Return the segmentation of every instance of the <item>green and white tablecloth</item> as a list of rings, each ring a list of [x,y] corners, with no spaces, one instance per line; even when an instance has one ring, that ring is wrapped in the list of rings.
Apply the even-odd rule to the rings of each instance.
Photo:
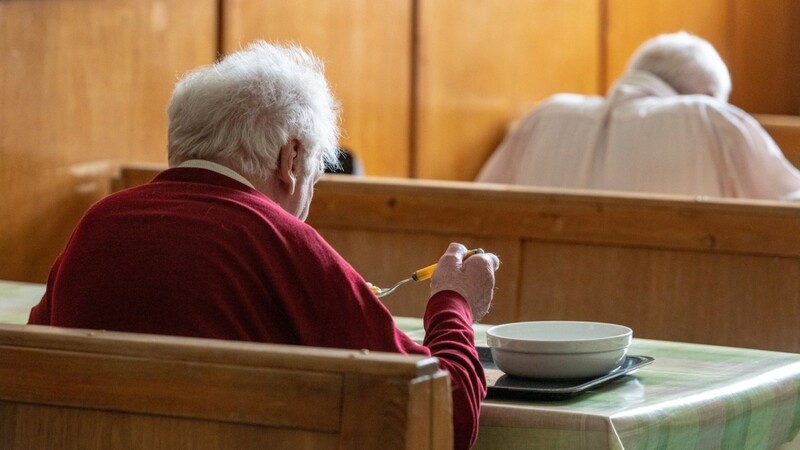
[[[45,285],[34,283],[28,283],[12,281],[0,281],[0,323],[15,324],[26,324],[30,310],[34,305],[38,304],[45,290]]]
[[[568,400],[541,401],[486,400],[482,405],[480,433],[476,449],[612,449],[638,450],[675,449],[800,449],[800,438],[796,439],[800,425],[800,355],[795,354],[641,339],[634,339],[629,354],[653,356],[655,361],[632,374],[594,391],[590,391]],[[420,319],[398,317],[395,322],[414,339],[421,340],[424,336]],[[484,346],[486,325],[476,325],[476,343]]]

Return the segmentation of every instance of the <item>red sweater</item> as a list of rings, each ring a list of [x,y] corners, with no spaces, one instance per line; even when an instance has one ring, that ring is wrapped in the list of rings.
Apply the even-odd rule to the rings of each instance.
[[[416,344],[394,326],[391,314],[370,290],[361,276],[311,227],[291,215],[263,194],[224,175],[200,168],[167,169],[149,183],[105,197],[87,211],[51,270],[43,299],[31,311],[29,323],[68,327],[149,333],[418,354],[437,357],[452,378],[455,448],[468,448],[476,439],[480,404],[486,393],[485,377],[475,349],[470,308],[464,298],[452,291],[440,292],[429,300],[424,317],[426,336],[423,346]]]

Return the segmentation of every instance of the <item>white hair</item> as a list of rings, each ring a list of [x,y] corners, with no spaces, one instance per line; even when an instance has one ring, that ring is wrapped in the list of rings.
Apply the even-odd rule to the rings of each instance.
[[[336,166],[338,162],[339,107],[324,76],[322,62],[300,47],[292,45],[284,47],[269,44],[263,41],[256,41],[242,50],[231,54],[214,64],[191,71],[176,84],[168,110],[169,124],[168,154],[170,166],[174,166],[188,159],[221,159],[240,165],[236,168],[247,178],[267,179],[277,166],[280,148],[292,139],[298,139],[306,149],[307,162],[318,156],[321,165]]]
[[[697,94],[710,95],[726,102],[731,90],[731,78],[727,67],[715,49],[708,41],[685,32],[662,34],[643,43],[632,56],[628,66],[629,71],[640,70],[649,72],[659,77],[682,95]]]

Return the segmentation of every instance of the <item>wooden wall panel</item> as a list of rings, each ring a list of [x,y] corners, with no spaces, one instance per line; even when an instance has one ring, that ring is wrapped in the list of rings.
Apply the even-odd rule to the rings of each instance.
[[[326,74],[336,95],[342,104],[342,143],[362,159],[366,174],[384,176],[409,176],[409,139],[411,76],[412,0],[223,0],[222,49],[224,53],[234,51],[256,39],[299,43],[326,61]]]
[[[556,92],[594,93],[598,90],[599,44],[599,0],[503,0],[419,0],[418,33],[419,48],[415,127],[415,175],[420,178],[471,180],[505,134],[509,121],[521,116],[536,102]]]
[[[606,29],[607,43],[605,56],[607,60],[605,79],[608,88],[625,72],[629,58],[639,45],[648,39],[662,33],[670,33],[683,30],[697,35],[712,43],[728,65],[732,54],[728,32],[732,19],[728,0],[608,0]]]
[[[213,61],[216,43],[216,1],[176,0],[168,2],[153,0],[125,0],[102,2],[87,0],[62,0],[40,1],[8,0],[0,2],[0,185],[4,197],[0,207],[0,278],[27,281],[44,281],[51,264],[66,241],[72,228],[88,206],[108,192],[109,178],[119,163],[125,161],[166,162],[166,107],[176,78],[187,69]]]
[[[578,320],[601,321],[629,325],[637,337],[792,351],[800,346],[800,337],[783,335],[772,323],[775,310],[788,317],[797,317],[800,313],[800,265],[798,259],[758,255],[726,254],[660,249],[614,247],[559,243],[529,242],[524,246],[519,320]]]
[[[788,114],[800,115],[800,3],[796,0],[734,0],[735,8],[733,12],[733,52],[730,63],[733,81],[733,89],[730,101],[751,113]]]
[[[0,277],[40,282],[77,220],[88,206],[107,192],[108,179],[120,162],[165,163],[165,108],[174,82],[186,69],[212,62],[218,50],[231,51],[255,38],[301,42],[327,61],[327,75],[343,105],[343,144],[354,148],[371,175],[471,180],[505,134],[509,123],[523,115],[534,103],[556,92],[600,93],[620,75],[632,51],[651,35],[684,29],[710,39],[729,63],[734,77],[733,101],[754,112],[800,115],[800,4],[794,0],[505,0],[193,0],[38,0],[0,0],[0,186],[5,196],[0,205]]]

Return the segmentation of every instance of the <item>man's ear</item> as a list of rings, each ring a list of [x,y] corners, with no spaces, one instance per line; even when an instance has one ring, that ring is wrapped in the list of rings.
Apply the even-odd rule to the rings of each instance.
[[[278,171],[280,181],[287,186],[290,196],[294,193],[296,185],[296,171],[300,169],[300,159],[302,151],[302,145],[298,139],[290,139],[287,143],[282,146],[280,150]]]

